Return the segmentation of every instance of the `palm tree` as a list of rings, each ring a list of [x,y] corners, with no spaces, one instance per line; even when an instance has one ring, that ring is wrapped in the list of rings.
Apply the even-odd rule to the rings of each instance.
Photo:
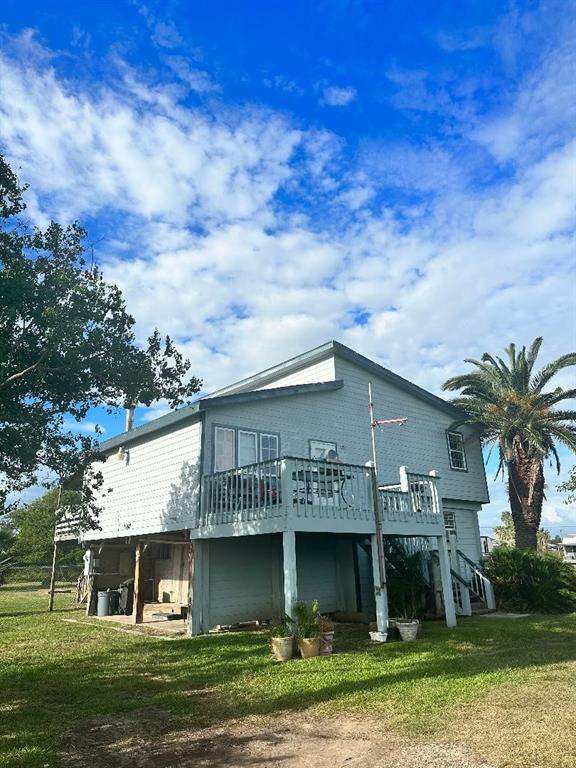
[[[560,370],[576,364],[576,353],[569,353],[546,365],[536,375],[532,373],[543,339],[537,337],[527,352],[524,346],[518,354],[513,343],[506,350],[508,363],[485,352],[480,361],[471,359],[464,360],[477,368],[472,372],[451,378],[443,384],[443,390],[462,391],[452,402],[468,414],[454,425],[473,424],[479,429],[483,443],[499,447],[499,472],[507,474],[508,490],[517,547],[527,549],[537,549],[537,532],[540,525],[545,486],[543,463],[546,458],[553,457],[558,471],[560,467],[557,445],[563,445],[576,452],[576,410],[554,410],[561,401],[576,397],[576,389],[565,390],[559,387],[544,393],[544,388]]]

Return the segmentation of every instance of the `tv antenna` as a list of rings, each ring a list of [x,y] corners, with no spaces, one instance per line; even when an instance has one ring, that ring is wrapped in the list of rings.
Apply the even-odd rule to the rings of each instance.
[[[372,392],[372,384],[370,381],[368,384],[369,408],[371,432],[372,452],[372,460],[375,473],[377,474],[376,438],[375,432],[378,427],[383,427],[390,424],[397,424],[402,426],[406,424],[409,418],[405,417],[401,417],[382,419],[375,419],[374,414],[374,406]]]

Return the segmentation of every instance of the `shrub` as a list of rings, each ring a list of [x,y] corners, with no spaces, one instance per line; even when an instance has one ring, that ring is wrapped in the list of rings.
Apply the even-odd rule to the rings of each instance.
[[[576,611],[576,569],[563,561],[556,555],[503,546],[494,550],[485,562],[485,573],[493,583],[497,600],[500,606],[511,609],[553,613]]]
[[[273,638],[281,638],[293,636],[293,619],[286,614],[282,614],[277,622],[274,623],[270,628],[270,636]]]
[[[318,602],[319,601],[315,600],[309,604],[303,601],[295,603],[293,610],[294,618],[297,624],[297,636],[300,638],[310,638],[317,637],[320,633],[320,612]]]
[[[410,553],[401,541],[393,538],[387,538],[385,542],[385,549],[388,597],[391,615],[407,619],[415,619],[421,617],[425,612],[430,587],[424,575],[422,556],[420,552]]]

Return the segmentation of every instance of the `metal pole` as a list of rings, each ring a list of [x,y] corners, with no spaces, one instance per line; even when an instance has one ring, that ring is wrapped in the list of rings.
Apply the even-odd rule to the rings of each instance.
[[[375,438],[375,426],[374,411],[372,395],[372,386],[371,382],[368,383],[369,405],[370,424],[371,430],[372,457],[374,472],[377,473],[376,445]]]
[[[377,541],[377,553],[379,566],[380,582],[380,588],[386,590],[386,577],[385,556],[383,544],[383,534],[378,493],[377,468],[376,453],[374,412],[372,396],[372,385],[370,381],[368,385],[370,422],[373,460],[373,466],[371,470],[371,478],[373,498],[375,525]]]
[[[60,506],[62,490],[62,485],[60,485],[58,491],[55,513],[56,521],[55,525],[54,538],[53,554],[51,574],[49,592],[48,611],[53,612],[55,581],[55,573],[57,554],[57,549],[58,543],[56,539],[56,531],[58,523],[58,511]]]

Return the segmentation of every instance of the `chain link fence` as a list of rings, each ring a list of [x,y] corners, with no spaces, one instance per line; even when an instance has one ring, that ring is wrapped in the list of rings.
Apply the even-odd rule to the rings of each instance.
[[[3,583],[1,588],[5,592],[31,592],[50,589],[51,565],[29,565],[27,566],[9,566],[2,574]],[[74,565],[57,565],[55,571],[55,591],[70,594],[72,599],[75,599],[78,582],[83,572],[82,564]]]

